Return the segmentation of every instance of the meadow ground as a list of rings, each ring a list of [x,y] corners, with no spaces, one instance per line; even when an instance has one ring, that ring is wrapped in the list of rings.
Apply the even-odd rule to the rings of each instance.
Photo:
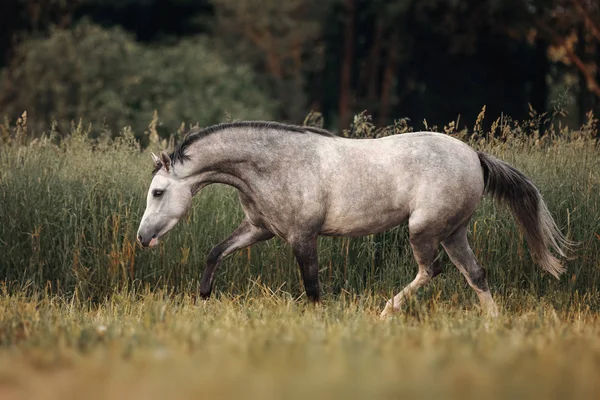
[[[405,313],[383,322],[378,317],[383,298],[339,298],[314,308],[283,293],[271,293],[264,287],[256,286],[253,293],[236,298],[224,297],[196,304],[189,297],[159,293],[113,295],[110,300],[92,307],[65,302],[61,298],[4,296],[0,301],[0,318],[3,322],[0,334],[0,399],[67,399],[71,398],[116,399],[209,398],[213,399],[428,398],[486,399],[501,398],[596,398],[600,390],[600,327],[597,314],[584,307],[558,311],[542,300],[516,296],[498,301],[506,310],[498,320],[490,321],[481,316],[477,306],[468,307],[432,300],[412,304]]]

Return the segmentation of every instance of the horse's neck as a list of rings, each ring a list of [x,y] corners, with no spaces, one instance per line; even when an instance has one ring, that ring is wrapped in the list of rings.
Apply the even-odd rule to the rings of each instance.
[[[191,161],[184,161],[185,173],[196,178],[202,186],[214,183],[220,183],[233,186],[242,191],[248,191],[250,185],[247,181],[255,174],[259,165],[268,161],[271,143],[262,136],[245,133],[235,138],[235,132],[214,133],[215,136],[196,143],[190,152],[194,154]],[[225,136],[229,133],[229,137]]]

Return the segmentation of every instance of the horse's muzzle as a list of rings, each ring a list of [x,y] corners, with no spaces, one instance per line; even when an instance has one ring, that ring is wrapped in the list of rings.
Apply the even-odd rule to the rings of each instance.
[[[137,239],[141,246],[145,248],[154,246],[158,243],[157,234],[155,234],[150,238],[144,238],[141,233],[138,233]]]

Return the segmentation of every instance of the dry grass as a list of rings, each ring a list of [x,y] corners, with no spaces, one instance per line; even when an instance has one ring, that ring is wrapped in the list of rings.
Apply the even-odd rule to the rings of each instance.
[[[284,293],[274,295],[250,293],[244,298],[222,298],[195,305],[189,298],[159,294],[123,295],[117,293],[105,302],[93,307],[66,303],[60,298],[30,299],[6,295],[0,301],[0,397],[4,399],[37,398],[51,399],[80,398],[100,399],[221,398],[303,399],[308,398],[564,398],[594,398],[600,389],[600,331],[597,315],[581,308],[558,312],[542,300],[520,297],[499,300],[509,309],[519,309],[491,322],[483,318],[476,308],[464,309],[452,303],[431,302],[412,306],[406,313],[388,321],[380,321],[378,317],[380,302],[372,298],[330,301],[316,308],[294,300]]]

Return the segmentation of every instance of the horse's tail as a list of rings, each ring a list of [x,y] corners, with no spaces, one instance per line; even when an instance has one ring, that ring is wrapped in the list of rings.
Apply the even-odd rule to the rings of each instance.
[[[530,180],[522,173],[510,165],[485,153],[477,152],[484,172],[485,192],[500,200],[508,203],[524,233],[534,260],[538,262],[542,268],[557,278],[566,270],[560,262],[550,251],[550,247],[562,257],[566,257],[565,252],[571,244],[562,234],[556,224],[548,210],[538,190]]]

